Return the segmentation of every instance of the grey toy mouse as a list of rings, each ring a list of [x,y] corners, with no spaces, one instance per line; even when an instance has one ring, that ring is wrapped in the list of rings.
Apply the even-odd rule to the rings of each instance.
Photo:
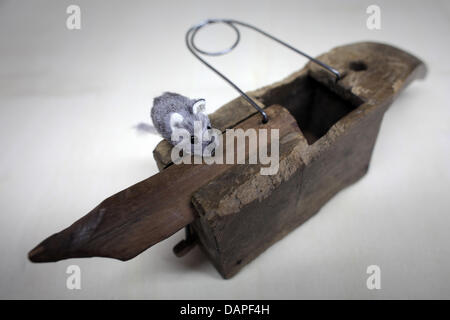
[[[154,98],[153,105],[151,112],[151,116],[154,126],[158,132],[165,139],[173,145],[177,145],[184,150],[189,151],[194,154],[202,155],[205,148],[212,142],[212,138],[208,132],[211,128],[210,120],[208,116],[205,112],[205,99],[191,99],[176,93],[168,92],[164,92],[161,96]],[[190,135],[189,139],[184,139],[176,134],[177,137],[173,140],[172,134],[179,132],[180,128],[188,131]],[[201,146],[193,147],[201,141]],[[195,125],[198,127],[194,130]]]

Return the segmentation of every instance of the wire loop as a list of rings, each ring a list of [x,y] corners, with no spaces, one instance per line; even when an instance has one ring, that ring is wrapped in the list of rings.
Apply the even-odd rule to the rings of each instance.
[[[191,27],[187,32],[185,36],[186,45],[192,54],[229,84],[243,96],[263,117],[263,123],[268,122],[268,117],[265,111],[251,98],[244,92],[233,82],[223,74],[203,59],[198,53],[210,56],[219,56],[230,52],[238,45],[241,39],[240,33],[237,25],[252,29],[303,56],[324,68],[336,76],[336,81],[340,79],[340,74],[337,70],[326,64],[293,47],[285,42],[262,30],[256,27],[240,21],[229,19],[207,19]],[[200,29],[208,25],[214,24],[216,23],[223,23],[231,27],[236,32],[236,40],[230,47],[220,51],[210,52],[200,49],[195,43],[195,37]]]

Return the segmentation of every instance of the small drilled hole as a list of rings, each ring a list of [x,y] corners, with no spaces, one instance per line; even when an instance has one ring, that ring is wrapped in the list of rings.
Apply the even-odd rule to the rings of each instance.
[[[362,61],[352,61],[354,62],[350,62],[349,67],[351,70],[359,72],[358,71],[368,70],[367,69],[367,65]]]

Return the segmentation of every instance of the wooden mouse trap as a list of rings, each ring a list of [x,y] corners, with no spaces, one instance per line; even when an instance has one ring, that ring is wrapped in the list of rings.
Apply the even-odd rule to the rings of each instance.
[[[331,65],[341,73],[339,79],[316,63],[309,62],[305,68],[278,82],[246,94],[268,115],[269,122],[263,123],[257,110],[242,96],[228,103],[210,115],[212,125],[223,131],[228,128],[279,129],[279,171],[274,175],[260,175],[260,164],[184,164],[176,165],[171,163],[171,145],[164,139],[152,152],[161,172],[106,199],[85,216],[64,230],[47,238],[29,253],[29,259],[34,262],[54,262],[62,259],[97,256],[128,260],[185,227],[187,237],[173,249],[180,257],[196,244],[200,246],[224,278],[229,278],[274,243],[296,228],[317,212],[336,193],[361,178],[368,170],[372,152],[384,113],[401,90],[415,78],[424,78],[427,69],[420,60],[402,50],[380,43],[363,42],[338,47],[318,57],[321,62]]]

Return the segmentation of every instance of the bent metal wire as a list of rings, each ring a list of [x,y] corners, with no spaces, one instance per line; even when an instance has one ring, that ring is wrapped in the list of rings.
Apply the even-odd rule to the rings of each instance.
[[[185,36],[186,45],[192,54],[213,71],[227,82],[245,98],[263,117],[263,123],[268,122],[268,117],[265,111],[251,98],[245,93],[232,81],[206,61],[198,53],[210,56],[218,56],[223,55],[233,50],[239,43],[241,38],[239,30],[237,26],[242,26],[254,30],[303,56],[324,68],[336,76],[336,80],[340,80],[340,74],[337,70],[326,64],[293,47],[285,42],[258,28],[249,24],[235,20],[229,19],[207,19],[191,27],[187,32]],[[236,32],[236,39],[230,47],[221,51],[209,52],[198,48],[195,42],[195,36],[200,29],[207,25],[215,24],[216,23],[223,23],[231,27]]]

